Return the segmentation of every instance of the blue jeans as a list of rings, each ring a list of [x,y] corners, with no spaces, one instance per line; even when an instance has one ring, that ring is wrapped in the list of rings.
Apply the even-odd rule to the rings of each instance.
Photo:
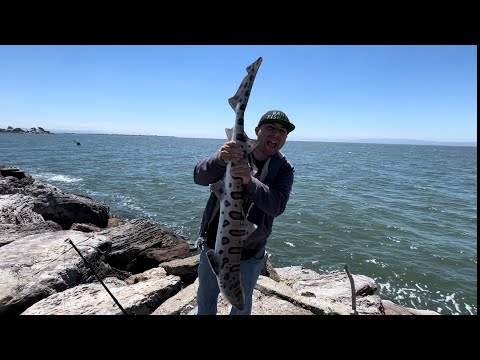
[[[200,261],[198,269],[199,287],[197,293],[197,306],[196,315],[216,315],[217,311],[217,306],[218,296],[220,292],[216,276],[212,270],[206,255],[209,248],[205,243],[200,255]],[[252,301],[253,291],[264,264],[265,248],[261,248],[254,256],[247,260],[241,260],[240,265],[240,270],[242,286],[245,294],[245,308],[241,311],[232,306],[231,308],[230,315],[250,315],[252,310]]]

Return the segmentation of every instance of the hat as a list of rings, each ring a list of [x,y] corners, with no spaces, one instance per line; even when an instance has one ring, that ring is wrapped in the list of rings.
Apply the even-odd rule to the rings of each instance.
[[[269,123],[277,123],[283,125],[288,131],[289,132],[293,131],[295,129],[295,125],[289,121],[288,117],[287,116],[284,112],[277,110],[270,110],[265,113],[261,118],[257,126],[261,126],[262,124]]]

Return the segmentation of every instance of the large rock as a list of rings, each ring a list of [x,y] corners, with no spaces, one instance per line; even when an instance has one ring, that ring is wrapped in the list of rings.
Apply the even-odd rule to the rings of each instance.
[[[90,276],[90,269],[84,264],[82,259],[75,250],[65,239],[69,239],[76,245],[93,268],[97,268],[108,252],[111,244],[107,241],[105,236],[99,235],[88,235],[81,232],[69,231],[48,232],[41,234],[28,235],[0,248],[0,314],[19,314],[35,303],[55,293],[79,284]]]
[[[103,204],[96,202],[89,197],[65,192],[47,183],[34,179],[28,174],[19,170],[25,177],[16,176],[0,176],[0,223],[19,224],[25,224],[51,220],[57,223],[64,229],[70,229],[73,223],[81,223],[92,224],[101,228],[106,228],[108,223],[109,215],[109,207]],[[11,173],[11,171],[4,166],[0,166],[2,173]]]
[[[178,259],[167,262],[162,263],[160,266],[166,270],[167,274],[172,275],[176,275],[180,277],[185,285],[189,285],[193,283],[198,277],[198,267],[200,260],[200,255],[198,254],[196,255],[187,257],[183,259]]]
[[[440,315],[438,312],[427,310],[416,309],[402,306],[394,303],[388,300],[382,300],[382,304],[385,310],[385,315]]]
[[[61,225],[63,229],[70,229],[73,223],[83,223],[92,224],[102,228],[106,228],[108,224],[109,212],[109,207],[94,201],[89,197],[65,193],[61,191],[46,191],[34,199],[34,204],[33,211],[42,215],[45,220],[51,220]]]
[[[61,226],[55,222],[48,220],[50,221],[43,221],[38,223],[22,224],[18,225],[8,224],[0,224],[0,247],[1,247],[18,239],[29,235],[42,234],[48,232],[52,232],[62,230]]]
[[[334,272],[326,274],[319,274],[313,271],[300,266],[290,266],[292,267],[277,268],[276,271],[280,277],[282,282],[291,286],[300,295],[320,298],[324,299],[327,298],[336,303],[340,303],[352,308],[352,292],[350,282],[346,273],[340,272]],[[380,297],[376,294],[377,288],[375,281],[367,276],[352,274],[354,281],[355,289],[356,311],[360,314],[385,314],[384,309]]]
[[[143,251],[138,254],[136,258],[127,265],[126,270],[134,274],[139,273],[152,268],[156,267],[160,264],[166,262],[177,259],[183,259],[190,256],[190,251],[188,243],[183,241],[177,244],[167,247],[161,248],[150,248]]]
[[[44,222],[45,220],[42,215],[33,210],[34,202],[32,197],[17,193],[19,194],[0,194],[0,224],[26,225]]]
[[[118,269],[127,270],[128,267],[136,271],[142,271],[153,266],[157,266],[160,261],[167,261],[171,259],[185,257],[190,254],[184,250],[188,248],[187,240],[174,233],[168,229],[163,229],[159,228],[146,219],[135,219],[100,232],[112,241],[112,250],[108,258],[108,263]],[[156,255],[160,256],[155,261],[153,257],[146,258],[149,255],[140,255],[148,249],[160,249],[164,250],[168,248],[172,249],[171,253],[160,252]],[[136,260],[139,255],[140,259]]]
[[[111,296],[99,282],[88,284],[83,284],[67,290],[61,293],[54,294],[36,303],[24,311],[21,315],[146,315],[150,314],[164,302],[178,292],[181,288],[181,283],[178,277],[166,274],[165,269],[157,268],[145,272],[139,281],[123,281],[113,277],[102,280],[116,300]],[[118,302],[122,309],[118,306]]]

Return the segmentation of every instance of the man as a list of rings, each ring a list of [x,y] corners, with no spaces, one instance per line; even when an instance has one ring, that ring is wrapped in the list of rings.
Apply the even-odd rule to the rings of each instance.
[[[228,141],[213,155],[198,162],[194,170],[194,180],[196,184],[207,186],[220,180],[224,177],[228,161],[232,161],[234,165],[231,171],[232,176],[242,178],[244,198],[243,207],[246,219],[257,225],[257,229],[245,240],[242,250],[240,266],[240,276],[245,295],[245,307],[241,311],[232,306],[230,315],[250,315],[252,308],[252,298],[254,287],[264,265],[265,248],[267,240],[271,233],[274,218],[282,214],[286,207],[293,184],[294,174],[294,168],[279,151],[284,145],[288,135],[295,127],[289,120],[286,114],[277,110],[270,110],[262,116],[255,130],[259,144],[247,158],[243,158],[243,152],[241,146],[234,141]],[[197,315],[215,315],[217,311],[217,305],[219,290],[217,279],[209,264],[206,252],[210,249],[215,247],[219,216],[219,203],[216,196],[212,192],[205,208],[200,229],[200,236],[203,240],[202,249],[198,271],[199,285],[197,296]]]

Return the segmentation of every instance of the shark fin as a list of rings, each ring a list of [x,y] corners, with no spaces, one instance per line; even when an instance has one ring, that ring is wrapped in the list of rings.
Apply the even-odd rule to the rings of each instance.
[[[250,139],[247,135],[248,134],[244,133],[245,137],[245,142],[246,146],[247,154],[251,153],[259,144],[259,141],[254,139]]]
[[[219,200],[222,200],[224,195],[224,184],[223,180],[221,180],[217,182],[209,185],[212,192],[216,195]]]
[[[219,273],[219,269],[218,264],[216,260],[215,252],[213,249],[209,249],[206,254],[209,263],[212,269],[212,270],[217,277]]]
[[[225,130],[228,140],[232,140],[233,134],[233,128],[225,128]]]
[[[244,135],[245,141],[244,150],[246,146],[247,154],[251,153],[257,146],[258,146],[259,142],[258,140],[252,139],[249,138],[245,132]],[[233,128],[226,128],[225,130],[228,140],[232,140],[233,136]]]

